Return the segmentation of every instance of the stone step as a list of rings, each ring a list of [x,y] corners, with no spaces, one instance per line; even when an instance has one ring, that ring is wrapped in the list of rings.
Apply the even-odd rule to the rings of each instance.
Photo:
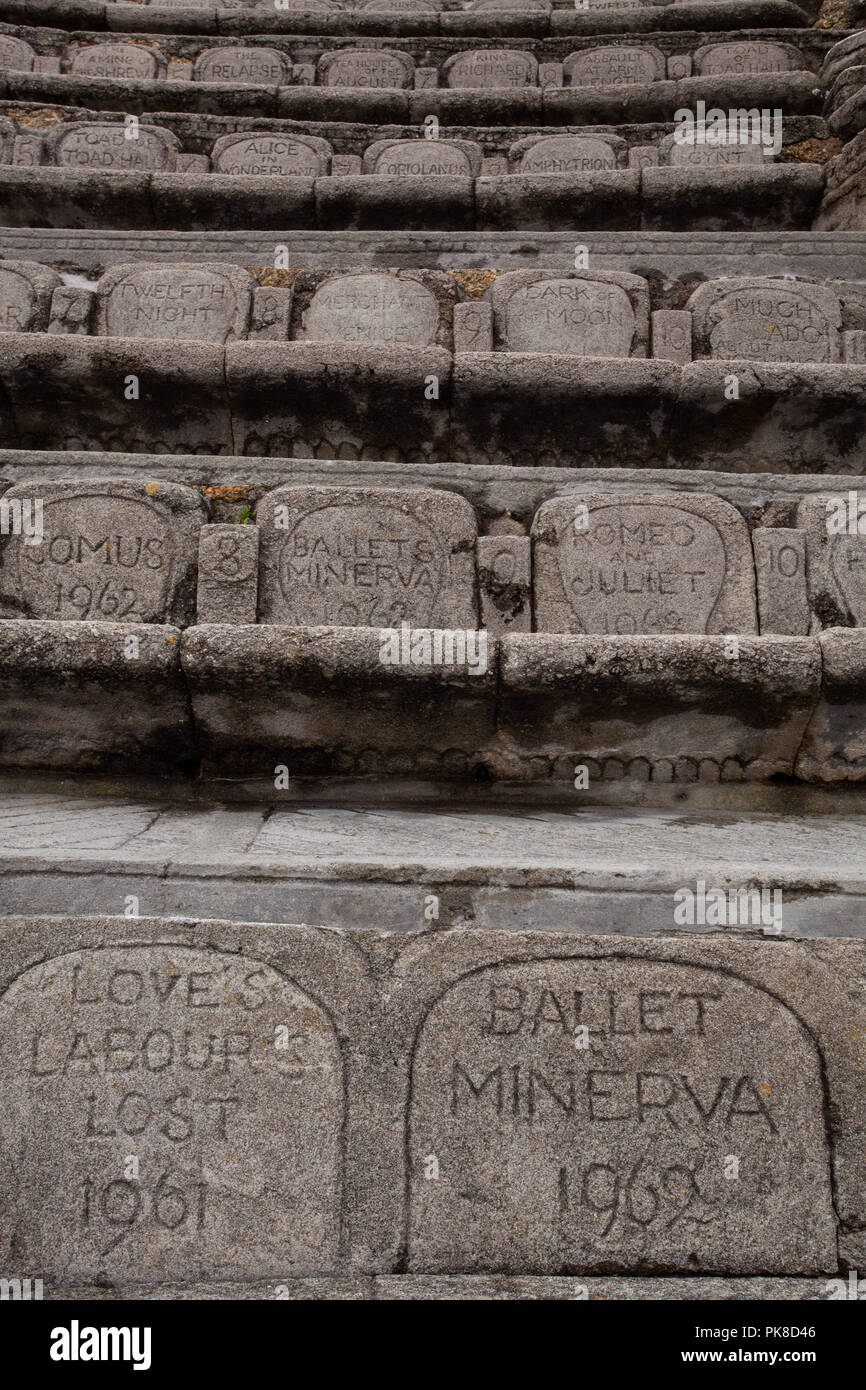
[[[822,113],[824,93],[815,70],[740,76],[696,76],[631,85],[588,86],[434,87],[411,89],[302,85],[208,83],[160,80],[122,81],[38,72],[7,72],[0,80],[0,100],[38,104],[64,103],[92,109],[142,115],[165,110],[316,121],[360,121],[423,125],[432,115],[446,125],[586,125],[598,123],[673,121],[678,110],[695,108],[700,100],[708,110],[760,108],[796,116]],[[531,54],[514,54],[535,63]]]
[[[709,492],[623,488],[608,490],[585,485],[545,498],[527,523],[510,510],[496,517],[478,514],[459,488],[346,484],[288,485],[260,493],[253,515],[248,502],[239,524],[211,523],[210,494],[235,494],[229,513],[239,511],[238,494],[252,500],[254,488],[205,487],[200,491],[166,480],[48,479],[31,476],[3,494],[4,575],[0,576],[0,612],[4,618],[191,623],[280,624],[291,626],[399,627],[401,617],[416,626],[465,630],[482,624],[492,636],[531,631],[565,634],[757,634],[769,635],[803,636],[822,627],[855,627],[866,619],[859,564],[862,503],[856,491],[805,495],[794,513],[789,497],[765,505],[752,497],[743,511]],[[96,596],[109,579],[110,602]]]
[[[404,486],[380,467],[366,488],[353,476],[341,487],[325,467],[318,482],[262,490],[262,482],[186,485],[161,479],[23,479],[3,496],[4,564],[0,589],[0,684],[7,727],[0,758],[6,767],[198,774],[210,778],[272,778],[278,770],[316,786],[343,779],[533,785],[557,795],[619,780],[640,796],[648,785],[756,782],[790,776],[806,783],[858,783],[866,774],[862,737],[866,645],[860,493],[820,491],[821,479],[803,480],[798,494],[779,480],[720,481],[732,501],[703,490],[717,481],[700,474],[681,492],[670,473],[653,492],[619,469],[610,489],[580,482],[581,472],[531,479],[438,472],[443,488]],[[212,496],[224,521],[210,525]]]
[[[866,39],[816,0],[634,0],[0,0],[0,464],[0,1299],[196,1301],[856,1301],[866,1288],[866,1155],[863,1132],[866,785]],[[701,141],[708,111],[725,118],[725,144]]]
[[[522,632],[496,638],[472,628],[374,628],[319,626],[199,624],[182,631],[168,624],[8,619],[0,623],[0,704],[6,724],[0,762],[6,768],[243,778],[298,778],[317,786],[353,779],[358,787],[407,783],[416,790],[424,781],[539,786],[555,794],[618,779],[638,798],[645,783],[741,782],[793,778],[809,783],[859,783],[866,777],[863,740],[866,633],[832,627],[818,637],[748,636],[578,636]],[[91,587],[78,585],[70,591],[69,604],[94,601]],[[107,594],[113,608],[135,592],[118,585]]]
[[[835,76],[839,65],[838,34],[815,28],[742,27],[623,35],[536,37],[521,15],[512,16],[508,23],[520,45],[512,49],[510,38],[495,37],[487,48],[465,47],[474,37],[471,13],[454,17],[459,32],[436,37],[388,39],[389,46],[367,40],[354,47],[350,37],[220,37],[169,35],[151,40],[133,30],[108,37],[96,32],[0,25],[0,65],[5,74],[58,73],[117,84],[170,80],[197,84],[254,85],[269,88],[299,84],[355,89],[356,97],[371,89],[435,88],[504,89],[537,86],[583,87],[634,86],[700,76],[717,78],[723,88],[728,78],[810,72],[816,79],[826,59],[828,76]],[[853,54],[843,51],[841,61],[847,67]],[[560,65],[555,71],[539,67],[544,64]]]
[[[510,469],[333,462],[227,460],[223,469],[193,458],[32,454],[0,454],[0,468],[16,479],[1,500],[7,574],[0,579],[0,611],[5,617],[111,619],[190,625],[197,605],[197,622],[320,624],[351,616],[341,605],[359,594],[319,595],[299,559],[317,552],[351,557],[369,569],[395,556],[396,540],[368,547],[362,527],[383,532],[410,513],[432,525],[439,543],[452,551],[447,587],[403,607],[413,622],[479,622],[493,637],[511,631],[605,632],[618,630],[590,584],[560,587],[557,565],[575,582],[579,532],[588,566],[599,566],[608,586],[619,562],[606,530],[609,521],[635,537],[635,572],[661,566],[668,579],[668,623],[643,625],[633,605],[627,630],[804,635],[824,627],[857,627],[866,621],[859,557],[863,527],[862,478],[809,476],[798,479],[657,470]],[[114,536],[115,569],[137,570],[127,578],[143,585],[131,604],[72,604],[66,591],[69,561],[82,583],[94,583],[113,557],[107,536]],[[390,565],[381,570],[382,593],[362,607],[375,628],[390,613],[400,582]],[[701,584],[676,575],[670,545],[699,548],[709,567]],[[315,512],[322,524],[292,551],[281,535]],[[239,579],[233,594],[219,591],[219,554],[243,556],[243,562],[224,567],[225,577]],[[151,555],[170,563],[170,579],[149,584],[145,563]],[[149,534],[147,541],[126,536],[127,513]],[[289,555],[296,580],[276,583]]]
[[[451,796],[415,809],[307,802],[296,789],[276,794],[252,783],[212,788],[139,786],[137,799],[88,779],[10,778],[0,780],[0,909],[3,915],[122,916],[135,908],[144,916],[310,924],[335,930],[349,925],[390,933],[423,932],[429,896],[435,895],[438,929],[523,931],[535,929],[648,937],[709,934],[800,939],[863,937],[866,890],[866,805],[862,797],[825,797],[800,813],[734,808],[717,784],[709,796],[653,809],[598,804],[599,789],[575,793],[558,808],[478,804],[474,809]],[[696,897],[692,922],[674,912],[698,883],[704,883],[703,921]],[[741,887],[765,891],[763,921],[752,900],[726,897]],[[725,915],[706,905],[711,888],[726,895]]]
[[[278,246],[287,246],[293,268],[346,270],[395,267],[449,270],[456,266],[485,271],[494,266],[504,269],[574,269],[576,240],[574,232],[482,232],[460,233],[417,231],[307,231],[283,228],[266,233],[233,229],[202,232],[0,227],[0,253],[5,259],[37,261],[96,278],[110,265],[142,261],[163,263],[205,261],[244,266],[273,266]],[[866,230],[834,231],[742,231],[734,238],[723,232],[579,232],[592,267],[640,274],[650,264],[668,279],[699,279],[724,275],[792,275],[854,281],[861,277],[866,259]]]
[[[808,228],[818,215],[824,187],[823,169],[813,163],[722,169],[694,167],[652,168],[568,175],[417,178],[353,176],[275,179],[271,177],[185,173],[96,173],[92,170],[0,168],[0,216],[7,225],[91,226],[203,230],[240,224],[276,229],[406,229],[546,231],[571,228],[635,230]]]
[[[664,283],[617,271],[581,270],[562,275],[543,271],[416,271],[360,272],[250,270],[214,263],[115,265],[97,280],[81,285],[79,278],[33,262],[5,261],[0,269],[0,320],[8,332],[164,342],[274,343],[274,349],[328,342],[367,347],[376,342],[412,348],[440,347],[457,357],[540,354],[583,359],[689,361],[749,361],[767,363],[863,365],[866,360],[866,282],[797,280],[792,277],[733,277]]]
[[[453,356],[447,348],[323,342],[200,342],[0,333],[0,443],[6,448],[271,455],[281,457],[369,457],[428,462],[449,458],[475,464],[582,466],[685,467],[752,471],[866,470],[866,441],[860,428],[866,399],[866,365],[717,358],[679,364],[664,359],[588,357],[538,352],[468,352]]]
[[[55,1288],[220,1284],[331,1275],[590,1275],[824,1279],[824,1295],[863,1243],[864,1178],[861,1110],[865,1036],[862,940],[775,940],[721,933],[688,937],[581,936],[569,931],[427,930],[387,936],[366,920],[361,930],[123,917],[6,918],[0,930],[0,1089],[6,1118],[0,1139],[5,1198],[0,1214],[0,1249]],[[165,1174],[166,1139],[175,1146]]]
[[[494,37],[513,34],[628,34],[685,29],[713,29],[750,28],[769,25],[799,27],[811,23],[818,10],[817,0],[804,0],[800,6],[785,0],[681,0],[659,4],[654,0],[630,0],[622,5],[594,0],[579,9],[563,0],[538,8],[538,0],[514,13],[476,5],[466,13],[460,0],[427,0],[420,13],[411,13],[401,1],[349,4],[342,0],[291,0],[288,8],[277,9],[272,0],[229,0],[224,5],[201,0],[143,0],[139,3],[116,0],[1,0],[0,19],[16,25],[45,25],[98,31],[209,34],[242,36],[265,33],[411,36],[467,33]]]
[[[528,533],[537,509],[551,497],[581,497],[590,491],[623,494],[635,491],[709,493],[734,505],[753,531],[756,526],[783,527],[793,525],[798,506],[816,495],[837,494],[847,501],[849,491],[866,493],[866,476],[826,473],[731,473],[686,469],[554,467],[540,463],[527,466],[469,465],[451,461],[436,463],[294,457],[179,455],[88,451],[4,450],[0,450],[0,487],[26,489],[35,480],[68,484],[90,479],[101,485],[122,479],[145,485],[161,478],[201,491],[209,508],[209,521],[238,523],[245,505],[252,512],[265,494],[280,486],[407,487],[445,488],[465,498],[476,511],[480,533],[507,532],[506,521],[515,521],[514,534]]]
[[[0,148],[14,168],[64,168],[69,172],[138,172],[204,174],[228,178],[315,179],[330,175],[417,179],[539,174],[579,176],[661,166],[725,169],[756,166],[775,167],[777,153],[781,164],[825,163],[843,150],[841,139],[830,136],[827,122],[820,116],[788,116],[767,124],[764,139],[759,115],[731,128],[731,138],[722,144],[676,139],[677,125],[666,123],[572,126],[450,126],[433,140],[413,126],[319,121],[283,121],[267,117],[230,117],[212,114],[159,112],[132,128],[122,115],[58,106],[45,110],[30,104],[8,106],[0,127]],[[833,167],[848,170],[850,159]],[[220,185],[230,197],[232,183]],[[51,118],[48,128],[33,124]],[[135,140],[125,135],[135,128]]]

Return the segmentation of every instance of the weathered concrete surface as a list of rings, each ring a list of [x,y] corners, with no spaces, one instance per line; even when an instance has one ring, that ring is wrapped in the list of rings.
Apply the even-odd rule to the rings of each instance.
[[[473,628],[477,626],[474,551],[478,525],[472,509],[461,496],[430,489],[287,488],[268,493],[257,505],[256,517],[261,533],[261,577],[259,608],[261,621],[303,627],[331,625],[397,628],[403,620],[417,627]]]
[[[224,350],[215,344],[188,342],[180,343],[89,338],[81,336],[2,334],[0,338],[0,376],[3,388],[3,416],[14,413],[15,427],[4,418],[3,427],[7,437],[13,428],[22,446],[38,445],[62,450],[75,440],[87,447],[98,440],[108,447],[119,445],[134,450],[146,445],[169,448],[183,438],[187,447],[222,452],[231,448],[231,430],[224,375]]]
[[[0,762],[19,770],[0,789],[0,1267],[25,1264],[54,1298],[676,1301],[856,1299],[866,1240],[863,1074],[866,1027],[866,744],[866,610],[859,537],[824,534],[824,493],[858,488],[866,468],[862,40],[817,28],[788,0],[726,0],[598,11],[438,5],[419,15],[241,6],[0,0],[0,83],[0,221],[0,249],[19,265],[0,286],[0,439],[39,454],[0,453],[0,482],[14,505],[44,476],[48,533],[32,553],[14,536],[4,550]],[[671,115],[698,102],[786,108],[779,162],[672,160]],[[404,618],[469,628],[486,621],[484,671],[388,657],[378,625]],[[142,513],[153,480],[178,501],[171,523]],[[421,122],[437,111],[453,146],[421,145]],[[126,112],[144,117],[135,151],[119,139]],[[172,564],[138,576],[136,545]],[[569,529],[582,503],[593,521],[582,543]],[[101,584],[116,558],[125,592]]]
[[[554,1273],[831,1274],[838,1269],[837,1228],[862,1225],[861,1085],[862,942],[582,939],[560,934],[436,932],[405,941],[365,932],[81,918],[63,927],[56,919],[7,920],[2,929],[2,1086],[8,1121],[0,1147],[7,1203],[0,1221],[0,1248],[54,1281],[156,1284],[304,1274],[389,1273],[407,1263],[416,1272]],[[22,1162],[16,1134],[34,1112],[42,1116]],[[117,1176],[129,1151],[143,1158],[138,1176]],[[267,1095],[269,1124],[263,1129],[259,1106]],[[207,1165],[197,1154],[209,1130]],[[505,1244],[502,1212],[513,1212]]]
[[[0,1007],[9,1129],[2,1169],[6,1220],[27,1245],[27,1263],[64,1269],[72,1278],[93,1279],[107,1266],[119,1266],[143,1280],[199,1276],[220,1267],[231,1276],[332,1267],[338,1255],[339,1136],[342,1082],[337,1039],[326,1017],[308,996],[256,961],[232,954],[153,946],[70,953],[52,966],[27,969],[8,987]],[[184,1073],[183,1092],[168,1099],[131,1072]],[[141,1183],[114,1175],[112,1161],[119,1145],[134,1148],[141,1167]],[[30,1095],[16,1091],[13,1076],[25,1060],[17,1040],[31,1034]],[[24,1148],[35,1156],[25,1183],[7,1167],[9,1157]],[[93,1032],[73,1040],[65,1032],[83,1006],[80,1022]],[[87,1113],[84,1147],[74,1141],[83,1105]],[[63,1198],[59,1201],[57,1156],[62,1154]],[[96,1061],[96,1032],[104,1029],[104,1050]],[[138,1056],[138,1029],[147,1029],[147,1041]],[[33,1147],[34,1125],[41,1134],[38,1157]],[[287,1039],[282,1050],[274,1045],[281,1028]],[[192,1156],[207,1148],[206,1163]],[[82,1089],[78,1078],[92,1073]]]
[[[49,23],[60,26],[122,32],[130,26],[133,14],[138,31],[242,34],[251,32],[415,34],[460,33],[499,35],[526,23],[525,15],[472,13],[463,15],[451,0],[420,16],[389,12],[342,11],[328,16],[319,10],[283,13],[261,5],[253,15],[208,0],[139,0],[138,5],[101,0],[4,0],[0,14],[8,23]],[[615,6],[603,12],[605,33],[654,32],[658,30],[728,29],[751,25],[804,26],[817,10],[814,0],[796,6],[789,0],[687,0],[680,5],[644,10]],[[547,32],[547,19],[552,33],[593,35],[598,29],[598,15],[555,9],[534,32]]]
[[[584,1276],[559,1277],[487,1275],[395,1275],[374,1277],[294,1278],[239,1283],[170,1285],[148,1288],[137,1285],[70,1287],[45,1285],[45,1300],[105,1301],[118,1299],[182,1301],[190,1300],[391,1301],[732,1301],[820,1301],[838,1298],[846,1286],[844,1278],[733,1278],[695,1277],[684,1279],[667,1276],[636,1278]]]
[[[471,463],[646,467],[683,466],[754,472],[779,470],[818,471],[830,460],[833,471],[861,472],[866,468],[866,445],[860,425],[866,402],[866,363],[708,359],[683,363],[640,357],[576,356],[573,351],[452,352],[441,346],[372,341],[208,342],[0,333],[0,442],[7,448],[112,450],[138,452],[242,453],[280,457],[394,458],[427,464],[449,458]]]
[[[866,743],[863,736],[864,684],[866,677],[866,644],[860,631],[843,628],[832,628],[820,635],[823,673],[821,696],[805,735],[797,761],[799,772],[817,780],[831,782],[841,780],[862,781],[866,775]]]
[[[824,191],[824,171],[816,163],[719,171],[694,166],[583,174],[565,180],[557,176],[439,177],[432,182],[411,179],[400,184],[366,175],[293,179],[284,187],[268,176],[162,172],[106,173],[67,167],[26,169],[0,166],[0,218],[13,229],[35,223],[52,227],[205,231],[212,223],[227,228],[252,220],[260,227],[318,227],[321,232],[346,226],[361,230],[426,229],[494,231],[515,228],[546,232],[567,228],[575,221],[595,232],[611,229],[660,230],[692,229],[700,231],[810,227]],[[370,113],[373,120],[390,121],[390,115]],[[336,113],[323,112],[323,120],[339,119]]]
[[[402,347],[392,344],[314,342],[234,344],[225,351],[224,382],[236,448],[247,454],[314,456],[324,453],[358,457],[370,452],[430,461],[450,453],[448,435],[450,416],[448,401],[451,372],[451,355],[441,347]],[[435,377],[440,394],[436,400],[425,397],[425,381]]]
[[[0,804],[0,903],[3,913],[122,914],[132,894],[142,914],[289,923],[300,919],[332,929],[375,922],[382,931],[412,933],[425,930],[428,895],[436,895],[439,928],[522,931],[542,927],[573,933],[651,936],[712,932],[709,924],[675,922],[676,890],[699,882],[725,890],[754,885],[781,892],[781,937],[862,937],[866,896],[866,821],[862,804],[785,814],[786,792],[775,811],[735,810],[717,785],[713,797],[666,809],[604,808],[598,798],[616,782],[586,792],[570,788],[571,801],[558,809],[480,806],[455,809],[450,802],[414,811],[311,804],[304,790],[232,801],[140,793],[138,798],[6,779]],[[775,924],[739,920],[725,928],[728,934],[775,935]]]
[[[292,228],[284,222],[270,232],[218,228],[199,232],[7,227],[0,229],[0,249],[5,257],[71,265],[87,272],[116,260],[214,260],[246,266],[273,264],[274,245],[291,241],[293,264],[306,267],[418,266],[450,269],[455,266],[512,268],[546,266],[555,269],[573,269],[575,238],[570,231],[535,231],[528,246],[525,232],[363,231],[314,231]],[[686,239],[674,231],[587,231],[580,234],[595,267],[639,273],[650,263],[671,276],[683,274],[775,274],[788,273],[857,279],[866,255],[866,232],[847,229],[835,231],[741,231],[735,239],[718,231],[692,231]]]
[[[42,483],[3,494],[10,509],[25,494],[32,507],[35,492],[42,505],[42,536],[4,535],[0,547],[3,562],[0,577],[0,613],[5,617],[83,621],[125,621],[129,623],[189,623],[194,615],[194,567],[200,532],[209,517],[205,502],[195,491],[163,480],[140,484],[118,479],[107,482],[86,479],[80,483]]]
[[[167,772],[190,766],[188,696],[179,672],[180,630],[170,625],[128,622],[7,619],[0,622],[0,710],[3,726],[2,759],[17,767],[71,767],[105,771],[147,766]]]
[[[603,768],[602,775],[693,781],[751,780],[792,773],[803,733],[817,701],[821,678],[819,654],[807,639],[738,638],[734,660],[725,637],[596,637],[510,633],[501,639],[502,696],[498,721],[500,746],[490,763],[517,778],[530,777],[533,759],[541,745],[555,761],[553,776],[568,776],[570,768],[586,762]]]
[[[695,1266],[749,1272],[756,1240],[774,1247],[774,1255],[788,1271],[803,1269],[804,1239],[820,1260],[835,1260],[835,1234],[825,1170],[816,1161],[823,1142],[819,1060],[795,1021],[741,983],[710,971],[633,960],[502,965],[475,973],[442,993],[423,1023],[414,1051],[408,1156],[413,1170],[407,1236],[412,1271],[548,1270],[559,1262],[585,1271]],[[787,1088],[782,1078],[791,1064],[800,1070],[802,1089],[785,1114],[769,1107]],[[725,1120],[710,1138],[706,1109],[697,1096],[708,1086],[715,1118],[717,1104],[729,1104]],[[734,1148],[740,1154],[744,1172],[733,1182],[725,1177],[725,1156]],[[441,1180],[431,1182],[422,1169],[425,1155],[436,1154]],[[761,1123],[731,1134],[741,1109]],[[706,1129],[697,1140],[688,1106],[695,1106]],[[665,1124],[645,1124],[651,1109]],[[574,1068],[575,1050],[586,1066]]]
[[[406,774],[427,766],[459,780],[476,764],[480,751],[494,743],[498,656],[496,639],[485,641],[482,651],[464,644],[463,653],[437,663],[432,641],[420,660],[402,662],[401,631],[395,622],[393,640],[374,627],[359,626],[294,628],[271,624],[242,627],[219,625],[191,628],[181,659],[203,762],[232,775],[274,775],[277,765],[293,769],[296,775],[342,776],[353,769]]]
[[[533,520],[535,625],[538,631],[596,633],[663,632],[757,632],[754,571],[749,553],[749,538],[741,516],[720,499],[634,492],[627,501],[609,494],[584,494],[577,500],[557,499],[544,503]]]

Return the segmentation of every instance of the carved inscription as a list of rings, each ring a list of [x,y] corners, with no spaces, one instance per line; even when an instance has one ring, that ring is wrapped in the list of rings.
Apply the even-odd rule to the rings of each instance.
[[[612,45],[600,47],[569,55],[564,62],[564,74],[566,82],[573,86],[633,85],[651,82],[663,76],[664,70],[663,60],[659,52],[634,46]]]
[[[420,283],[383,273],[373,272],[334,278],[323,283],[316,291],[306,312],[301,337],[309,340],[366,343],[380,342],[411,345],[427,345],[434,341],[439,320],[439,309],[434,295]]]
[[[159,511],[144,504],[127,501],[120,505],[111,498],[90,497],[48,502],[45,508],[46,537],[39,545],[17,547],[22,594],[32,615],[60,619],[99,619],[107,621],[149,621],[163,615],[167,607],[167,590],[172,557],[168,524]]]
[[[657,494],[632,495],[590,494],[578,497],[556,499],[543,504],[534,520],[536,625],[540,631],[587,632],[613,635],[755,631],[754,570],[747,529],[738,511],[719,499]]]
[[[711,522],[664,507],[645,507],[616,504],[591,511],[588,532],[561,539],[559,555],[563,586],[585,631],[619,633],[704,632],[721,589],[725,573],[724,544]]]
[[[442,6],[442,0],[363,0],[359,7],[362,11],[378,13],[421,14],[431,14],[438,13]]]
[[[472,508],[461,498],[433,490],[310,488],[284,488],[265,497],[256,510],[261,532],[260,620],[301,626],[316,625],[394,627],[405,621],[417,626],[474,626],[474,568],[471,551],[476,536]]]
[[[697,341],[704,352],[713,357],[778,361],[837,362],[841,355],[841,314],[838,299],[825,287],[799,283],[743,280],[731,283],[709,283],[696,290],[688,304],[694,310]]]
[[[467,153],[458,146],[443,140],[423,140],[404,140],[391,143],[377,155],[373,171],[377,175],[396,177],[443,176],[472,176],[472,163]]]
[[[0,331],[11,332],[28,331],[33,325],[37,310],[37,295],[33,282],[25,275],[0,264]]]
[[[522,174],[571,173],[582,173],[613,169],[616,167],[616,156],[612,147],[604,140],[591,137],[569,136],[554,136],[539,141],[524,153],[520,161],[519,170]]]
[[[216,142],[212,156],[212,167],[216,173],[244,175],[277,175],[301,177],[316,177],[326,172],[327,162],[315,147],[295,137],[263,133],[246,137],[226,137]]]
[[[422,626],[429,622],[447,571],[447,556],[433,530],[403,512],[373,503],[363,508],[337,505],[304,515],[284,541],[279,577],[283,596],[299,623],[390,627],[406,620]]]
[[[286,80],[286,61],[281,53],[271,48],[250,46],[218,48],[206,51],[200,55],[195,64],[193,73],[194,79],[198,81],[248,85],[252,84],[279,85]]]
[[[805,530],[788,528],[755,527],[752,537],[755,559],[761,632],[800,636],[808,634],[811,620],[807,584],[807,555]]]
[[[334,1030],[319,1007],[289,981],[258,961],[211,951],[159,945],[76,952],[35,967],[17,978],[0,1002],[0,1073],[4,1114],[0,1161],[4,1201],[0,1208],[0,1259],[17,1259],[55,1276],[91,1279],[106,1273],[139,1280],[276,1275],[328,1266],[336,1254],[339,1178],[340,1062]]]
[[[832,538],[829,544],[829,556],[831,572],[851,612],[860,626],[866,626],[866,545],[860,537],[841,535]]]
[[[625,290],[619,285],[588,280],[550,278],[519,287],[509,295],[505,309],[504,338],[512,351],[571,353],[584,356],[624,357],[629,355],[635,332],[635,314]]]
[[[505,50],[480,50],[457,55],[447,60],[444,66],[449,88],[511,88],[534,84],[537,76],[537,63],[530,54]]]
[[[99,331],[113,337],[140,337],[175,340],[191,339],[222,342],[233,336],[244,336],[251,292],[244,273],[227,274],[202,268],[162,266],[158,267],[123,268],[109,272],[99,286]]]
[[[805,1028],[778,1000],[730,975],[665,961],[555,960],[488,968],[455,984],[432,1009],[421,1029],[413,1068],[409,1147],[410,1174],[409,1248],[411,1270],[548,1272],[571,1269],[759,1272],[769,1248],[775,1251],[775,1273],[820,1269],[834,1249],[834,1233],[819,1058]],[[425,1159],[437,1157],[438,1181],[425,1178]]]
[[[726,296],[723,302],[725,316],[712,335],[714,356],[747,356],[765,360],[829,361],[829,326],[814,306],[795,293],[785,292],[766,293],[745,291]]]
[[[201,500],[193,491],[174,484],[107,483],[102,485],[48,483],[18,486],[5,496],[41,497],[43,504],[43,535],[35,544],[19,535],[4,536],[0,577],[4,599],[24,616],[60,620],[148,622],[170,620],[179,587],[194,558],[199,529],[206,516]]]
[[[403,55],[372,50],[356,49],[328,56],[327,63],[323,63],[324,85],[382,89],[406,87],[409,83],[413,66],[412,61]]]
[[[748,41],[743,43],[724,43],[710,45],[696,53],[697,72],[701,75],[718,75],[781,72],[789,71],[803,66],[802,59],[781,45],[770,42]]]
[[[837,493],[817,494],[801,500],[797,510],[797,526],[805,531],[807,563],[805,567],[812,609],[819,627],[866,626],[866,526],[861,513],[860,495],[854,489]]]
[[[32,47],[25,42],[8,35],[1,35],[0,40],[0,70],[11,71],[32,71],[36,55]]]
[[[821,568],[829,570],[829,579],[837,588],[857,627],[866,627],[866,536],[846,532],[827,534],[828,510],[820,510],[820,503],[809,506],[804,502],[800,509],[810,522],[811,559],[809,573],[813,589],[820,594]]]
[[[160,64],[155,53],[141,45],[124,43],[102,43],[79,49],[73,57],[70,69],[74,74],[102,77],[123,80],[145,80],[157,78]]]
[[[723,144],[715,144],[692,142],[679,142],[667,136],[661,143],[660,151],[671,166],[692,166],[730,168],[764,165],[768,158],[760,144],[733,141]]]
[[[63,166],[118,170],[157,170],[173,168],[176,143],[168,133],[143,126],[138,127],[137,139],[128,139],[125,125],[117,123],[79,123],[65,128],[54,144],[54,159],[56,164]]]

